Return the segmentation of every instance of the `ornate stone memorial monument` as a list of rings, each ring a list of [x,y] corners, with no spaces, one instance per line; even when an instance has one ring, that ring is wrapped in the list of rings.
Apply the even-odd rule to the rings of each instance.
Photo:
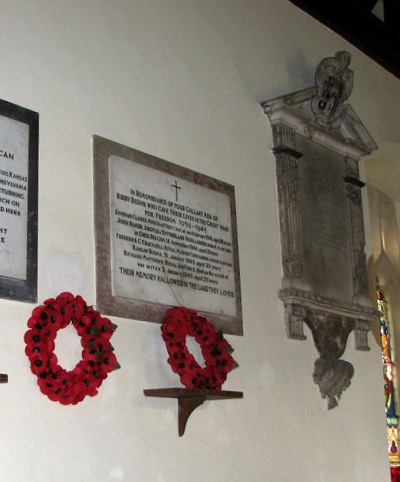
[[[349,334],[354,331],[357,350],[369,350],[367,338],[370,322],[378,318],[369,295],[364,248],[364,231],[361,192],[364,183],[360,181],[358,163],[361,157],[372,152],[377,146],[347,101],[353,88],[353,72],[349,69],[350,55],[346,52],[337,52],[335,57],[323,59],[317,68],[313,87],[264,102],[262,106],[272,125],[278,191],[283,273],[282,287],[279,294],[284,304],[287,337],[304,341],[304,322],[310,329],[320,356],[315,363],[314,380],[319,386],[322,397],[328,399],[328,408],[336,407],[344,389],[349,386],[354,370],[350,363],[340,359],[344,352]]]

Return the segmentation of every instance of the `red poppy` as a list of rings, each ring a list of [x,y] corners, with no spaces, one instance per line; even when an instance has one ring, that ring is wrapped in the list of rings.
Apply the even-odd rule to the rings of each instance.
[[[228,373],[234,368],[234,361],[232,357],[229,353],[225,351],[217,358],[216,363],[217,366],[221,372]]]
[[[103,338],[110,339],[113,333],[113,326],[112,322],[108,319],[107,318],[103,318],[98,322],[97,327],[99,331],[99,334],[101,334]]]
[[[31,371],[36,375],[40,375],[42,372],[47,371],[48,358],[47,354],[42,352],[37,351],[32,353],[30,357],[31,367]]]
[[[200,382],[201,384],[201,375],[196,373],[197,372],[189,373],[191,372],[186,372],[181,375],[180,379],[184,386],[189,389],[193,389],[198,388],[199,384]]]
[[[164,340],[171,340],[177,342],[185,339],[187,333],[187,329],[186,324],[181,321],[175,319],[171,319],[162,324],[162,332]]]
[[[108,373],[114,370],[117,365],[117,359],[114,353],[109,351],[103,356],[102,363],[102,368],[104,372]]]
[[[34,328],[27,331],[24,336],[24,340],[27,345],[40,345],[42,342],[42,331],[35,328]]]

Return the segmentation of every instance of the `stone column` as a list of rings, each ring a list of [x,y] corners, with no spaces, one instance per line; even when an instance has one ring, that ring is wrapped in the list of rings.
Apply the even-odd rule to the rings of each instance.
[[[287,288],[293,287],[304,289],[307,284],[304,279],[303,252],[303,238],[300,203],[299,170],[299,160],[303,154],[295,149],[295,137],[293,129],[284,125],[280,124],[273,127],[274,145],[273,151],[275,155],[276,163],[276,171],[281,235],[282,251],[282,261],[284,277],[282,287]]]
[[[366,268],[365,244],[364,225],[362,209],[361,189],[366,184],[359,180],[359,173],[358,164],[356,160],[350,158],[346,158],[346,176],[344,179],[346,183],[351,229],[352,256],[353,270],[353,303],[369,307],[372,306],[369,296],[368,278]]]
[[[285,322],[288,339],[305,339],[303,324],[304,320],[301,307],[293,305],[286,299],[287,294],[296,290],[309,291],[309,286],[305,279],[304,266],[303,239],[303,232],[301,214],[301,206],[299,178],[299,160],[303,154],[296,150],[295,133],[293,129],[282,124],[273,126],[274,146],[273,150],[276,162],[276,173],[279,209],[281,237],[283,277],[280,295],[285,304]]]
[[[359,180],[359,170],[357,160],[350,158],[346,158],[346,176],[344,179],[346,183],[351,227],[352,258],[353,272],[353,303],[357,305],[372,308],[373,304],[369,296],[368,277],[366,267],[364,223],[363,219],[361,189],[366,184]],[[359,319],[356,321],[355,334],[355,339],[356,349],[367,351],[369,350],[367,336],[369,329],[369,322]]]

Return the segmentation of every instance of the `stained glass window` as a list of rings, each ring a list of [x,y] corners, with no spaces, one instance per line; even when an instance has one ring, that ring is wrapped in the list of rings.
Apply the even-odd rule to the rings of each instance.
[[[378,309],[380,313],[380,330],[382,349],[382,357],[384,384],[385,402],[387,427],[388,445],[388,452],[391,465],[400,465],[399,438],[399,427],[396,406],[396,402],[394,380],[394,367],[392,355],[390,327],[389,314],[389,308],[388,303],[378,282],[376,292]]]

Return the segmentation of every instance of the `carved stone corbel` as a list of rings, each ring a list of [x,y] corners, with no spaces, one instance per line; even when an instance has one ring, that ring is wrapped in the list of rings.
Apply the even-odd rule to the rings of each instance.
[[[344,390],[350,386],[351,380],[354,374],[354,367],[348,362],[340,359],[320,357],[315,361],[314,367],[313,380],[319,387],[322,399],[327,399],[328,405],[328,409],[332,409],[336,407]]]

